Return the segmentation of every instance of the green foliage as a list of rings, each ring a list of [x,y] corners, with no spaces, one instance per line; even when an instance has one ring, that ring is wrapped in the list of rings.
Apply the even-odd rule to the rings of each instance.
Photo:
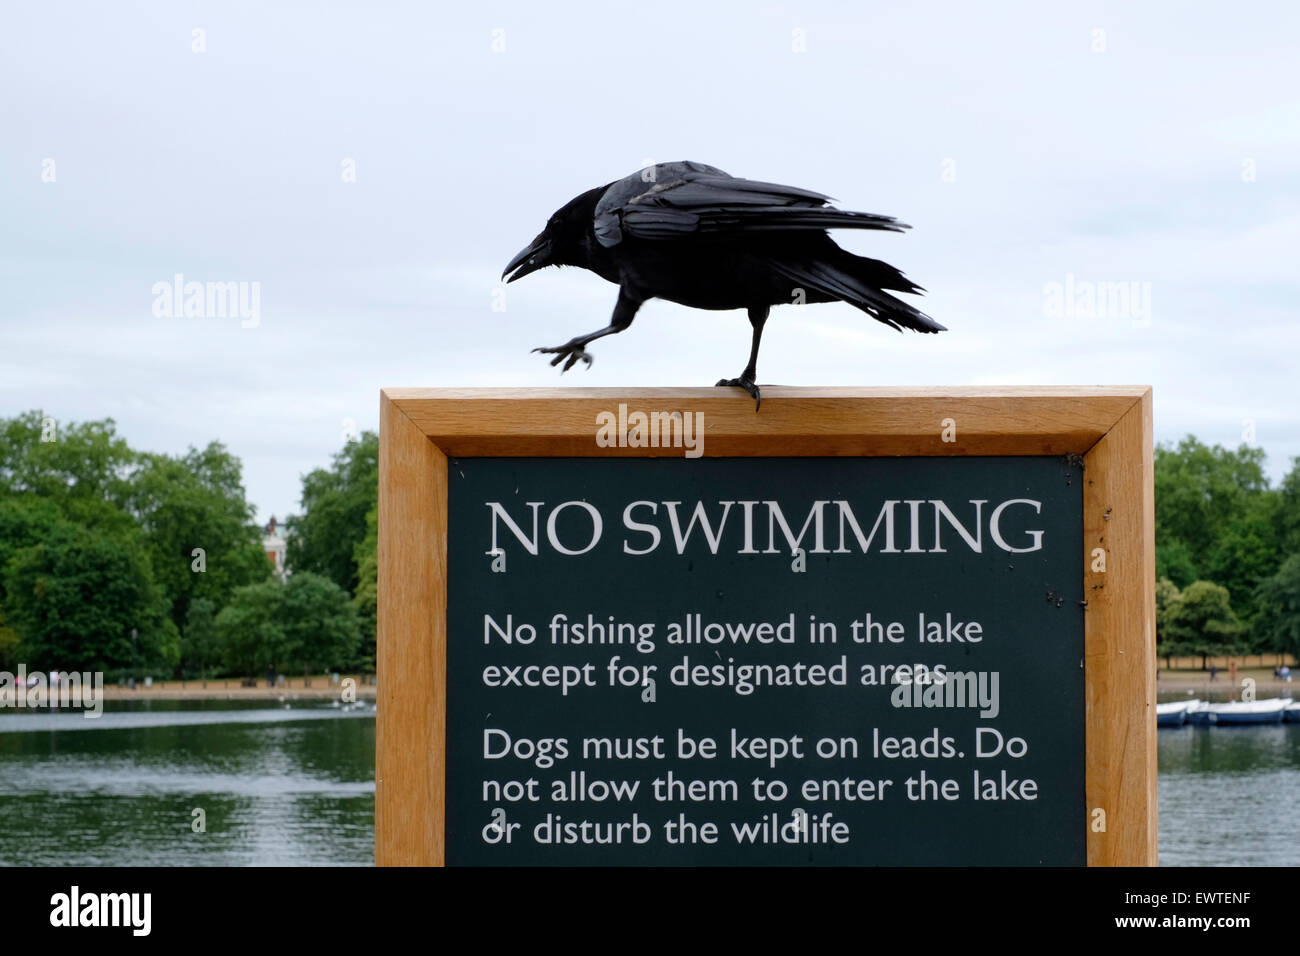
[[[216,617],[215,626],[225,665],[228,671],[239,674],[257,674],[269,668],[278,670],[285,655],[286,641],[279,613],[282,602],[283,584],[273,580],[236,589],[230,601]]]
[[[1185,587],[1199,578],[1190,548],[1183,542],[1174,537],[1157,543],[1156,566],[1157,579],[1165,578],[1177,587]]]
[[[214,665],[219,662],[221,654],[216,625],[217,606],[208,598],[196,598],[190,603],[182,636],[180,650],[183,675],[206,678]]]
[[[1237,645],[1242,652],[1265,651],[1268,639],[1256,623],[1259,585],[1274,575],[1289,555],[1300,553],[1300,458],[1277,490],[1271,489],[1264,472],[1265,455],[1262,449],[1243,446],[1234,451],[1218,446],[1208,447],[1189,435],[1175,447],[1161,446],[1155,451],[1156,555],[1157,577],[1167,577],[1173,584],[1185,589],[1198,579],[1211,580],[1225,587],[1243,628]]]
[[[1219,655],[1238,653],[1243,649],[1239,642],[1243,629],[1241,624],[1231,607],[1229,592],[1223,586],[1207,581],[1197,581],[1182,591],[1181,596],[1169,606],[1166,618],[1166,634],[1172,654]]]
[[[1266,493],[1268,484],[1264,471],[1265,454],[1262,449],[1243,445],[1233,452],[1219,446],[1207,447],[1189,435],[1174,448],[1158,447],[1155,451],[1154,479],[1157,542],[1169,539],[1183,541],[1194,555],[1209,555],[1214,552],[1222,534],[1249,511],[1252,505]]]
[[[168,599],[170,615],[178,627],[185,624],[192,601],[203,598],[223,606],[237,587],[267,580],[274,572],[261,547],[260,533],[253,521],[253,508],[245,501],[240,462],[220,444],[213,442],[201,451],[193,448],[180,458],[149,454],[143,455],[125,496],[128,509],[145,533],[154,574]]]
[[[117,500],[135,457],[124,440],[116,436],[114,420],[76,424],[60,424],[34,409],[13,419],[0,419],[0,496],[29,493],[61,505],[71,499]]]
[[[1222,531],[1214,550],[1209,557],[1209,578],[1224,585],[1229,592],[1233,607],[1239,610],[1244,621],[1248,626],[1255,615],[1254,595],[1259,584],[1275,572],[1281,560],[1275,545],[1275,529],[1264,513],[1265,509],[1262,503],[1257,505],[1248,513]]]
[[[1275,524],[1279,548],[1282,553],[1288,555],[1300,554],[1300,455],[1292,460],[1292,468],[1280,483],[1277,493],[1278,498],[1275,511]]]
[[[1257,593],[1258,612],[1256,624],[1261,644],[1267,650],[1300,656],[1300,553],[1296,553],[1287,559],[1275,575],[1265,580],[1260,586]]]
[[[60,510],[54,502],[37,497],[33,494],[21,494],[6,498],[0,497],[0,607],[4,602],[4,570],[13,556],[18,552],[46,540],[56,527],[64,523]]]
[[[284,588],[280,614],[286,642],[284,655],[287,663],[303,674],[343,668],[355,659],[359,635],[356,612],[347,593],[327,578],[307,572],[292,575]]]
[[[50,538],[56,527],[67,526],[56,503],[29,493],[20,493],[7,498],[0,497],[0,670],[13,671],[19,662],[24,660],[19,632],[5,623],[4,605],[6,600],[5,572],[12,558],[20,552],[37,545]]]
[[[181,625],[188,628],[191,603],[201,599],[209,601],[211,614],[241,585],[267,580],[272,573],[242,487],[240,462],[217,442],[177,457],[135,452],[116,434],[113,421],[61,425],[35,411],[0,421],[0,605],[4,610],[3,647],[34,664],[45,654],[49,666],[73,666],[74,660],[98,661],[104,670],[163,671],[179,661]],[[136,636],[127,648],[123,635],[109,633],[129,607]],[[6,594],[15,561],[20,585],[30,589],[13,598]],[[95,576],[111,573],[122,574],[116,586]],[[196,557],[196,548],[203,548],[202,571]]]
[[[375,671],[377,648],[377,608],[378,586],[377,537],[378,506],[377,502],[366,515],[367,529],[366,537],[356,546],[355,557],[358,570],[358,582],[353,601],[357,614],[360,630],[359,669],[371,672]]]
[[[20,636],[13,630],[5,626],[3,619],[3,610],[0,608],[0,670],[14,672],[22,659],[20,651]]]
[[[28,664],[45,668],[109,671],[134,664],[148,671],[174,667],[179,652],[177,630],[166,616],[164,600],[151,578],[148,560],[133,542],[112,538],[95,530],[62,522],[42,542],[20,550],[9,559],[5,574],[5,621],[21,636]]]
[[[330,469],[316,469],[304,477],[301,503],[305,514],[289,519],[286,564],[295,573],[306,571],[326,576],[350,594],[354,594],[358,583],[356,544],[364,540],[367,530],[366,516],[377,500],[378,476],[378,435],[365,431],[358,440],[349,442],[335,455]]]
[[[1168,633],[1168,620],[1171,609],[1180,599],[1181,593],[1178,587],[1167,577],[1159,577],[1156,582],[1155,591],[1157,642],[1157,652],[1159,656],[1170,656],[1173,652]]]
[[[315,671],[342,668],[356,655],[358,630],[355,611],[346,593],[329,579],[306,571],[292,576],[286,585],[275,581],[242,587],[235,591],[231,601],[216,617],[217,640],[224,650],[226,667],[235,673],[254,674],[270,669],[308,674]]]

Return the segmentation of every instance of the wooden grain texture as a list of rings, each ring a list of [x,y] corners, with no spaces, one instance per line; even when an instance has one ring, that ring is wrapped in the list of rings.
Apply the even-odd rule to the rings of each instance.
[[[751,399],[728,389],[385,389],[385,394],[449,456],[626,456],[680,454],[672,449],[606,448],[596,447],[596,416],[626,403],[629,410],[703,413],[704,456],[866,456],[1045,455],[1087,452],[1143,393],[1143,387],[863,388],[795,388],[767,386],[758,413]],[[944,419],[955,421],[957,441],[943,441]]]
[[[1088,831],[1088,865],[1156,865],[1158,861],[1156,788],[1157,776],[1154,585],[1155,581],[1152,399],[1149,390],[1085,456],[1084,501],[1086,625],[1085,652],[1087,715],[1087,805],[1090,816],[1098,807],[1105,812],[1105,832]],[[1104,549],[1105,571],[1094,570],[1096,548]]]
[[[446,576],[447,458],[390,400],[381,396],[378,535],[377,705],[376,748],[375,858],[378,865],[441,865],[444,860],[446,697]]]

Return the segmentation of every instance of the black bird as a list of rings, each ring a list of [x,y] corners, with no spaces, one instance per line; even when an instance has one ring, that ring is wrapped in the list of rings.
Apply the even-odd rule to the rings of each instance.
[[[592,358],[585,348],[592,340],[628,329],[641,303],[655,297],[706,310],[747,309],[753,335],[749,362],[738,378],[719,381],[717,385],[743,388],[760,404],[762,396],[754,378],[762,331],[773,304],[847,302],[898,331],[904,327],[927,333],[945,330],[942,325],[884,290],[915,293],[924,291],[886,262],[854,255],[836,245],[824,231],[836,227],[900,232],[910,227],[889,216],[841,210],[829,206],[830,197],[804,189],[736,178],[709,165],[686,161],[654,165],[578,196],[551,215],[544,230],[502,272],[509,282],[550,265],[581,266],[620,286],[610,325],[556,347],[533,350],[553,354],[552,367],[563,361],[565,372],[580,359],[590,366]]]

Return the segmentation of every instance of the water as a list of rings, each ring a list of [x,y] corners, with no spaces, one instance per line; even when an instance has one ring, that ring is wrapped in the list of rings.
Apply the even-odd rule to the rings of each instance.
[[[76,713],[10,712],[0,715],[0,865],[78,864],[83,865],[364,865],[373,863],[374,763],[374,711],[368,703],[352,710],[323,704],[211,701],[157,702],[106,705],[103,716],[91,721]],[[194,833],[195,808],[206,813],[206,833]]]
[[[0,713],[0,865],[62,864],[105,865],[366,865],[373,862],[374,762],[374,712],[368,704],[351,711],[323,704],[211,701],[110,704],[98,721],[67,713]],[[1300,842],[1292,835],[1300,818],[1300,723],[1263,727],[1159,730],[1160,857],[1162,865],[1300,865]],[[205,810],[207,833],[192,832],[195,808]]]
[[[1300,866],[1300,842],[1294,833],[1300,820],[1300,723],[1251,727],[1185,727],[1158,731],[1159,850],[1161,866],[1230,866]]]

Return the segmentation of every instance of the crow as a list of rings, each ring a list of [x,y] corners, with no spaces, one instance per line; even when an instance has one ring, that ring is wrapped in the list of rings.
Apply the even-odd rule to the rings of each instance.
[[[595,339],[628,329],[643,302],[654,297],[705,310],[746,309],[753,332],[749,362],[738,378],[720,380],[716,385],[743,388],[760,406],[761,393],[755,379],[762,330],[773,304],[847,302],[898,331],[904,327],[928,334],[946,328],[884,289],[913,294],[925,291],[888,263],[851,254],[834,243],[824,230],[850,228],[899,232],[911,227],[890,216],[842,210],[829,206],[830,197],[804,189],[737,178],[702,163],[684,161],[651,165],[618,181],[586,191],[556,211],[538,236],[509,262],[502,275],[509,283],[549,265],[584,267],[620,287],[610,325],[555,347],[532,350],[555,355],[550,364],[567,370],[580,360],[590,366],[592,357],[585,347]]]

